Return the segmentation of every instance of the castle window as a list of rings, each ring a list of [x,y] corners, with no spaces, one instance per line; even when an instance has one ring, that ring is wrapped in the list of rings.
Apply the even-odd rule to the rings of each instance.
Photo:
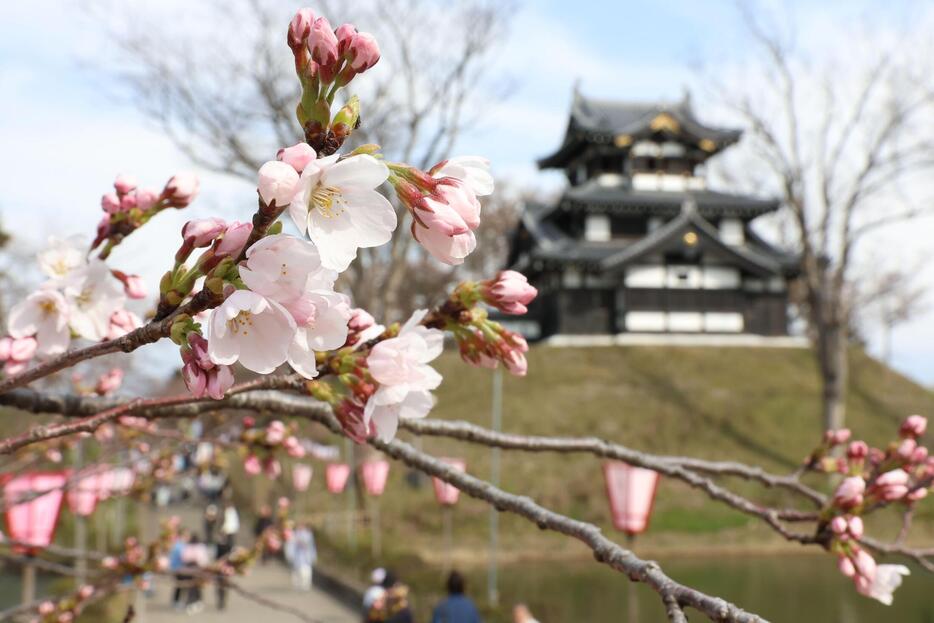
[[[721,221],[719,229],[722,241],[726,244],[736,246],[744,244],[744,230],[742,222],[738,219],[732,218],[725,218]]]
[[[611,237],[611,227],[609,215],[599,215],[591,214],[586,217],[585,226],[585,238],[587,241],[600,242],[610,241]]]

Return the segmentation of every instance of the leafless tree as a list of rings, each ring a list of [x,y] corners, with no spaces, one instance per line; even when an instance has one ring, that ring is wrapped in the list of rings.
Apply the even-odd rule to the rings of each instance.
[[[809,54],[771,25],[778,23],[748,9],[743,15],[757,53],[741,75],[721,81],[720,86],[725,102],[748,128],[745,144],[760,165],[746,170],[751,180],[779,193],[785,206],[785,236],[800,252],[800,308],[809,328],[822,381],[823,427],[830,430],[844,425],[851,320],[858,311],[859,297],[854,296],[868,275],[855,265],[857,247],[879,229],[926,214],[932,206],[925,194],[924,176],[934,170],[934,75],[925,61],[931,32],[920,25],[915,31],[889,41],[869,33],[848,33],[847,58],[837,60],[825,54]]]
[[[295,6],[265,0],[228,0],[219,9],[211,2],[205,19],[193,30],[178,25],[197,21],[205,7],[193,5],[170,22],[156,20],[106,0],[97,0],[96,8],[107,8],[106,22],[121,52],[113,67],[124,76],[135,103],[199,166],[254,182],[257,168],[282,146],[297,143],[303,135],[294,114],[300,93],[280,24],[287,22]],[[511,4],[489,0],[461,0],[444,4],[421,0],[371,0],[346,4],[324,0],[315,4],[316,10],[329,16],[335,26],[346,21],[377,35],[383,58],[366,79],[352,84],[366,104],[362,112],[362,125],[353,135],[354,144],[379,143],[388,158],[426,168],[450,155],[463,131],[480,121],[485,102],[508,95],[512,81],[496,68],[494,53],[505,37],[512,12]],[[360,249],[360,260],[343,276],[357,303],[379,314],[405,314],[421,298],[451,282],[453,271],[434,268],[426,274],[424,254],[409,234],[405,210],[397,206],[401,224],[390,246],[378,250]],[[481,237],[504,237],[504,219],[495,215],[499,203],[487,206]],[[477,246],[480,254],[490,247]]]

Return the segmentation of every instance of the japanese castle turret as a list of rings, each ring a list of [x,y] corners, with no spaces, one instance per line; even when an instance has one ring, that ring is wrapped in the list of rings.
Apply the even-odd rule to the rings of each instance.
[[[761,239],[750,226],[755,219],[779,208],[778,201],[709,190],[703,172],[706,161],[739,140],[741,131],[706,126],[695,117],[688,97],[676,104],[639,104],[588,99],[575,92],[568,126],[560,148],[537,162],[541,169],[563,169],[570,185],[553,205],[526,204],[511,243],[508,265],[525,273],[540,292],[528,316],[536,337],[633,333],[664,333],[788,335],[788,280],[794,275],[796,259]]]

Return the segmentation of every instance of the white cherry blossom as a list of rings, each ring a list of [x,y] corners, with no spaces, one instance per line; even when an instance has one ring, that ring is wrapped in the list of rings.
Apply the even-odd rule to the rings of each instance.
[[[111,317],[113,313],[123,308],[126,297],[121,283],[114,277],[106,264],[102,261],[94,259],[85,266],[73,270],[65,281],[64,292],[68,305],[69,323],[72,329],[80,336],[95,341],[107,338],[111,328]]]
[[[433,397],[429,391],[438,387],[442,379],[441,375],[428,364],[440,355],[443,349],[443,332],[420,325],[428,310],[417,310],[401,329],[397,337],[385,340],[374,346],[366,361],[371,375],[380,385],[367,402],[363,415],[367,424],[371,421],[375,424],[378,437],[384,440],[392,440],[397,429],[399,418],[420,418],[426,416],[433,406]]]
[[[57,284],[62,282],[72,272],[86,265],[86,252],[88,245],[85,237],[78,235],[62,239],[53,236],[49,238],[49,245],[47,249],[37,254],[37,259],[41,270]]]
[[[234,292],[219,306],[212,311],[207,323],[208,355],[215,364],[230,365],[238,361],[246,368],[263,375],[272,372],[287,359],[288,351],[297,327],[292,317],[279,303],[249,290],[239,290]]]
[[[396,214],[388,200],[376,190],[388,177],[388,167],[371,156],[363,154],[339,160],[337,155],[315,160],[307,164],[302,173],[298,189],[289,207],[289,214],[301,232],[306,233],[318,248],[324,267],[338,271],[344,271],[356,256],[358,248],[376,247],[388,242],[397,224]]]
[[[298,326],[288,354],[289,364],[305,378],[314,378],[317,374],[317,365],[315,359],[315,351],[327,351],[341,347],[347,340],[351,309],[346,296],[324,289],[307,291],[301,298],[287,308]]]
[[[37,342],[37,353],[41,356],[55,355],[64,352],[70,343],[70,330],[68,326],[68,305],[61,293],[53,289],[41,289],[32,293],[24,300],[13,307],[10,312],[8,327],[10,335],[15,338],[23,338],[35,335]]]
[[[240,276],[244,283],[250,290],[284,304],[298,299],[305,291],[308,278],[322,270],[320,256],[315,245],[303,239],[283,234],[263,237],[246,251],[246,261],[240,268]]]

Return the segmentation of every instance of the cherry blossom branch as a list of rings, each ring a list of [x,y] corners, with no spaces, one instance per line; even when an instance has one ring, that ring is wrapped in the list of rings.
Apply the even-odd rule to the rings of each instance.
[[[118,338],[104,341],[85,347],[70,350],[13,376],[8,377],[0,381],[0,394],[4,394],[15,388],[22,387],[34,381],[75,365],[83,361],[118,352],[129,353],[143,346],[154,343],[170,334],[172,323],[175,317],[182,313],[194,315],[217,304],[217,296],[204,289],[196,295],[188,302],[163,319],[153,321]]]
[[[719,462],[683,457],[652,455],[594,437],[564,437],[532,436],[495,432],[468,422],[426,419],[424,420],[400,420],[400,427],[419,435],[443,436],[482,445],[534,452],[576,452],[589,453],[599,457],[623,461],[633,465],[648,468],[684,481],[693,486],[700,486],[696,474],[692,474],[690,479],[684,479],[684,473],[695,472],[736,476],[761,483],[769,487],[786,488],[820,505],[827,501],[824,495],[802,483],[792,476],[780,476],[768,473],[760,468],[735,462]],[[816,520],[816,515],[795,512],[786,517],[795,520]]]

